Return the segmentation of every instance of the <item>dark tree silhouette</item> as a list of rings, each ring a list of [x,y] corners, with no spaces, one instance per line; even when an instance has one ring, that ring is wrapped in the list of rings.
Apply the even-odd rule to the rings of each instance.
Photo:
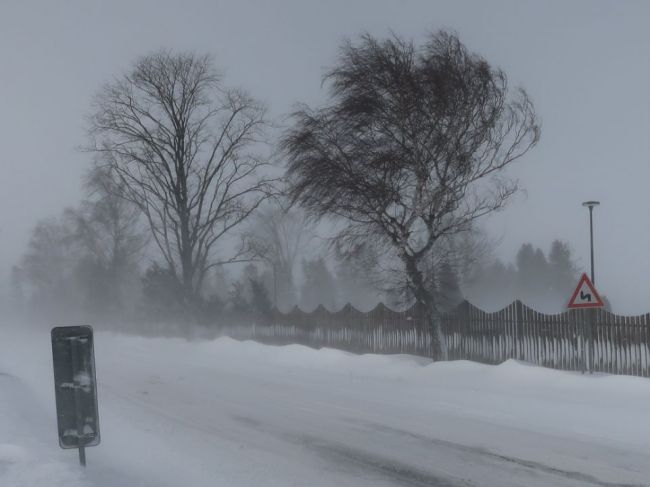
[[[337,297],[335,278],[330,271],[324,258],[319,257],[311,260],[303,259],[302,265],[304,281],[301,292],[301,306],[304,311],[313,311],[318,305],[322,305],[330,311],[336,311]]]
[[[270,294],[274,306],[287,311],[296,305],[297,299],[294,278],[298,258],[314,237],[313,223],[309,221],[304,212],[294,208],[290,209],[285,207],[281,202],[275,200],[274,204],[261,208],[250,220],[249,227],[244,236],[253,258],[263,261],[268,267],[271,272]]]
[[[85,182],[88,198],[83,200],[78,208],[67,209],[64,214],[69,221],[84,258],[84,271],[88,282],[81,287],[88,289],[89,295],[96,304],[90,307],[96,311],[103,307],[109,312],[118,316],[122,314],[135,303],[132,298],[139,279],[138,265],[149,239],[146,230],[142,228],[142,216],[138,207],[119,196],[120,184],[106,170],[94,169],[88,173]],[[90,292],[94,287],[95,293]]]
[[[571,249],[568,243],[555,239],[552,243],[548,261],[551,275],[551,285],[554,295],[563,297],[567,300],[577,282],[579,277],[578,267],[574,260]]]
[[[453,267],[449,262],[443,262],[439,267],[437,281],[436,294],[439,309],[443,311],[450,311],[455,307],[463,300],[463,296],[455,269]]]
[[[168,268],[162,267],[158,263],[153,263],[145,272],[142,278],[143,302],[146,319],[170,321],[176,320],[181,318],[183,313],[182,291],[182,286],[178,280]]]
[[[271,182],[262,169],[266,163],[252,151],[259,146],[266,126],[266,108],[242,90],[226,88],[207,57],[161,51],[138,59],[131,71],[103,88],[96,99],[94,114],[90,119],[91,151],[98,153],[98,163],[106,167],[121,183],[122,195],[140,208],[149,224],[153,237],[171,272],[181,283],[186,304],[192,304],[200,295],[202,283],[209,269],[222,263],[215,255],[215,248],[232,229],[244,221],[271,192]]]
[[[270,314],[272,308],[272,304],[268,294],[268,290],[260,280],[250,279],[251,300],[250,301],[251,310],[257,318],[267,318]]]
[[[386,282],[386,277],[377,260],[373,247],[369,245],[359,245],[354,251],[341,254],[335,252],[335,277],[339,300],[337,308],[341,308],[349,303],[361,311],[368,311],[372,309],[386,297],[383,292]]]
[[[504,72],[491,67],[485,59],[468,51],[454,33],[440,32],[430,35],[421,47],[395,36],[384,41],[365,34],[358,43],[344,42],[337,64],[323,78],[330,88],[330,101],[319,110],[304,106],[294,113],[295,123],[283,139],[282,146],[288,158],[287,172],[290,197],[314,215],[340,217],[346,224],[337,239],[353,244],[371,239],[396,256],[402,264],[406,286],[415,300],[433,318],[437,311],[434,295],[426,284],[421,265],[434,243],[446,236],[467,230],[473,221],[502,207],[517,189],[517,183],[504,177],[501,170],[522,156],[537,143],[540,132],[532,103],[522,88],[511,95]],[[435,336],[439,337],[436,320],[431,320]],[[434,344],[434,353],[439,353],[441,344]]]

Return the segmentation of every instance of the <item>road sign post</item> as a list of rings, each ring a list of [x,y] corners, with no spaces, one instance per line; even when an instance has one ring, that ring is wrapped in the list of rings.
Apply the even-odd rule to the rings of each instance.
[[[53,327],[51,334],[52,343],[57,421],[60,447],[64,449],[77,448],[79,452],[79,461],[82,466],[86,465],[85,447],[98,445],[100,441],[99,423],[97,401],[93,335],[92,328],[88,326]]]
[[[585,368],[591,373],[593,372],[594,356],[594,342],[596,313],[594,308],[600,308],[604,307],[604,302],[595,288],[592,282],[587,275],[583,273],[576,287],[568,304],[568,308],[575,309],[583,309],[583,334],[582,345]]]

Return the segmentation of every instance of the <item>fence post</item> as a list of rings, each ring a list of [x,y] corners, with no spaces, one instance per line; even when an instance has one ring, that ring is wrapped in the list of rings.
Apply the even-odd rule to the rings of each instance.
[[[515,338],[514,336],[515,343],[515,358],[518,360],[523,360],[522,348],[521,339],[522,341],[523,321],[523,306],[521,300],[515,300]]]
[[[594,313],[593,309],[581,310],[583,342],[583,373],[588,372],[591,374],[593,373],[593,361],[594,357],[593,350],[593,333],[595,325],[594,322]]]
[[[470,344],[469,329],[470,331],[470,305],[469,301],[465,300],[458,309],[461,326],[461,331],[464,339],[463,342],[463,346],[462,350],[463,356],[457,358],[466,360],[470,358],[469,354]]]
[[[594,345],[595,333],[595,329],[596,309],[588,309],[589,322],[588,326],[589,330],[589,373],[593,375],[594,369],[594,363],[595,355],[594,351],[595,347]]]

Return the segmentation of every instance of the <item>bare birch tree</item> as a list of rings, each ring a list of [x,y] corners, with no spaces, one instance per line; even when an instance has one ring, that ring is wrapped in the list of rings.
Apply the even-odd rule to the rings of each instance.
[[[264,135],[267,124],[265,107],[241,89],[232,89],[224,86],[209,57],[161,51],[138,59],[131,71],[103,87],[96,99],[93,114],[90,118],[91,150],[97,153],[97,163],[106,166],[121,183],[122,195],[140,208],[149,224],[153,238],[170,270],[182,285],[184,302],[189,305],[199,297],[203,281],[209,269],[224,262],[216,257],[216,248],[231,231],[245,220],[272,191],[272,181],[265,170],[266,160],[255,154],[264,146]],[[225,262],[238,259],[238,253],[226,257]]]
[[[537,143],[540,132],[532,102],[523,89],[510,92],[505,72],[491,67],[485,59],[468,51],[454,33],[440,32],[430,35],[421,47],[395,36],[382,41],[365,34],[358,44],[347,42],[343,45],[338,62],[324,77],[330,88],[330,102],[317,110],[304,105],[294,114],[295,124],[282,140],[288,159],[287,173],[291,198],[313,214],[340,218],[347,224],[337,238],[351,245],[370,240],[394,253],[401,264],[409,291],[430,317],[436,314],[436,303],[423,274],[423,263],[435,243],[448,236],[468,229],[475,220],[502,208],[517,189],[516,182],[505,177],[502,170],[521,157]],[[430,320],[439,342],[439,330],[434,320]],[[434,345],[434,354],[441,351],[439,343]]]

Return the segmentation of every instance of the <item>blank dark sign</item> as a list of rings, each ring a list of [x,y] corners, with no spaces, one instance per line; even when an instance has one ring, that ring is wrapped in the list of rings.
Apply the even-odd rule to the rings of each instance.
[[[53,328],[51,332],[53,356],[55,392],[59,440],[61,448],[75,448],[98,445],[100,441],[93,342],[93,332],[91,326],[67,326]]]

